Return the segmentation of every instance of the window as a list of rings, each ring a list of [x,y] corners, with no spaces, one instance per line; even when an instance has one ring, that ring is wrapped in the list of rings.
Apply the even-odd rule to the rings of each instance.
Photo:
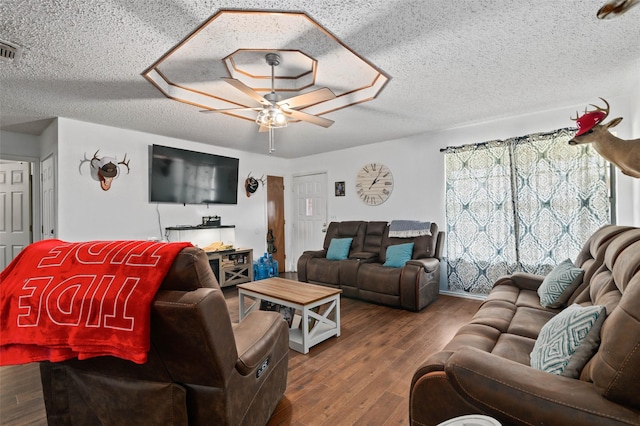
[[[474,293],[487,294],[498,277],[518,271],[545,274],[566,258],[575,259],[589,235],[606,223],[611,223],[609,164],[589,145],[572,146],[568,144],[576,129],[561,129],[554,132],[537,134],[445,150],[448,282],[450,290]]]

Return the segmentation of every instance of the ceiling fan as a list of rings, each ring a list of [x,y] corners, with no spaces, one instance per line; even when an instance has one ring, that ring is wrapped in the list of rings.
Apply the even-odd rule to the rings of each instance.
[[[274,129],[287,126],[289,119],[304,121],[327,128],[334,124],[332,120],[300,111],[296,109],[332,99],[337,96],[328,88],[322,88],[283,100],[275,90],[275,67],[280,64],[281,58],[277,53],[267,53],[265,57],[267,63],[271,68],[271,92],[263,96],[239,80],[232,78],[221,78],[223,80],[261,104],[261,106],[242,108],[235,108],[211,110],[200,110],[204,113],[222,113],[236,111],[258,111],[256,122],[259,126],[259,132],[269,131],[269,153],[274,152],[273,133]]]

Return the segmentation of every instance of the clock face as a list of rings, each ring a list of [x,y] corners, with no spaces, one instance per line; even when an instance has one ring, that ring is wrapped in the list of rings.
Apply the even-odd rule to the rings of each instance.
[[[379,163],[371,163],[362,167],[359,171],[356,178],[356,191],[361,200],[366,204],[371,205],[379,205],[386,201],[391,194],[394,185],[393,176],[388,167]]]

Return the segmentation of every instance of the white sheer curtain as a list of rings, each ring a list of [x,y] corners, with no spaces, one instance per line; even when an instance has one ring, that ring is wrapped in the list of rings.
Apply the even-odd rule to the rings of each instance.
[[[502,141],[496,141],[445,150],[448,279],[449,290],[485,294],[489,292],[494,281],[503,275],[521,271],[544,274],[566,258],[574,260],[588,236],[601,226],[611,221],[609,194],[608,165],[590,146],[571,146],[567,144],[576,129],[561,129],[555,132],[534,134]]]

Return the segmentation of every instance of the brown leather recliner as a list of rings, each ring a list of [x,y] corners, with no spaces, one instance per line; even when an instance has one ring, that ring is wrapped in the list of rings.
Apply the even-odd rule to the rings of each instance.
[[[212,425],[265,425],[284,394],[287,379],[289,342],[287,324],[277,312],[253,311],[239,324],[232,324],[224,296],[209,265],[206,254],[199,248],[189,247],[179,253],[153,301],[151,324],[151,347],[146,364],[139,364],[113,357],[99,357],[81,361],[76,359],[59,363],[41,362],[41,377],[49,425]]]
[[[575,378],[540,371],[530,366],[530,355],[542,326],[563,309],[542,308],[537,291],[544,277],[531,274],[517,273],[499,279],[488,297],[468,324],[464,325],[441,351],[430,355],[414,373],[410,390],[410,424],[415,425],[436,425],[448,419],[471,414],[490,415],[505,425],[640,425],[640,228],[607,225],[595,232],[585,245],[574,263],[584,270],[584,283],[575,290],[566,305],[577,303],[583,306],[603,305],[607,315],[600,331],[601,342],[597,350]]]
[[[367,222],[359,221],[345,221],[343,222],[332,222],[328,225],[322,249],[313,251],[305,251],[299,259],[297,271],[299,281],[304,282],[320,283],[332,287],[340,287],[347,279],[344,277],[353,275],[352,279],[355,281],[355,275],[358,266],[357,261],[353,259],[355,253],[359,253],[364,251],[365,234],[367,230]],[[339,261],[327,259],[326,258],[330,243],[333,238],[353,238],[349,251],[349,259]]]
[[[347,221],[343,222],[331,222],[327,229],[322,249],[305,251],[297,261],[298,281],[324,285],[341,289],[344,296],[414,311],[420,311],[437,299],[439,293],[440,265],[445,233],[438,230],[437,224],[431,223],[431,235],[427,235],[405,238],[389,237],[389,223],[381,221]],[[386,251],[389,246],[404,243],[414,243],[411,259],[400,268],[385,267]],[[347,259],[333,260],[326,258],[331,241],[335,238],[353,238]]]

